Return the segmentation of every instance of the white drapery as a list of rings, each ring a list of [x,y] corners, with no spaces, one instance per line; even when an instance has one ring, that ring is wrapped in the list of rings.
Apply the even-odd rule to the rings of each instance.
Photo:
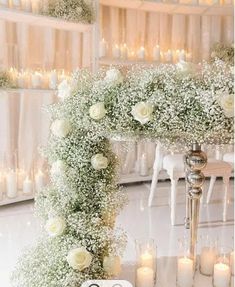
[[[101,6],[100,16],[101,36],[110,44],[109,55],[111,55],[112,45],[126,43],[130,49],[137,49],[142,45],[150,52],[157,43],[163,51],[172,50],[183,49],[192,54],[192,60],[197,63],[203,59],[208,59],[210,54],[210,50],[213,44],[217,42],[229,43],[233,43],[233,16],[208,15],[185,15],[160,13],[143,11],[131,9],[124,9],[113,7]]]

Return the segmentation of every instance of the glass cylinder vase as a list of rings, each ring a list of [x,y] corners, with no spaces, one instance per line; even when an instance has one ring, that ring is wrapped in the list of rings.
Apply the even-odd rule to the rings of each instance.
[[[231,282],[231,276],[230,259],[231,249],[226,247],[221,247],[219,250],[218,255],[216,259],[216,261],[214,265],[213,276],[213,286],[216,287],[229,287]]]
[[[137,257],[136,278],[136,287],[154,287],[156,283],[157,261],[157,248],[155,243],[153,239],[148,239],[150,240],[136,240],[136,251]]]

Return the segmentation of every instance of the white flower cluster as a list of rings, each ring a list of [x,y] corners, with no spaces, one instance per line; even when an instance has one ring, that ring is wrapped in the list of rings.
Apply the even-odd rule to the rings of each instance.
[[[127,200],[116,184],[116,174],[117,160],[111,149],[108,137],[120,136],[136,138],[154,138],[168,145],[180,144],[187,146],[194,142],[205,143],[228,143],[233,141],[233,78],[230,67],[220,61],[216,61],[211,65],[206,63],[193,69],[184,63],[181,67],[173,65],[162,65],[146,69],[136,68],[128,72],[125,77],[116,69],[101,72],[93,77],[86,72],[79,72],[76,93],[71,94],[67,84],[63,87],[63,101],[49,108],[53,122],[51,128],[52,134],[45,152],[51,165],[52,184],[37,195],[36,210],[45,222],[46,235],[38,246],[23,257],[13,278],[17,287],[64,287],[79,286],[85,281],[91,279],[103,279],[115,276],[120,272],[120,256],[124,248],[126,239],[124,234],[115,229],[115,219]]]

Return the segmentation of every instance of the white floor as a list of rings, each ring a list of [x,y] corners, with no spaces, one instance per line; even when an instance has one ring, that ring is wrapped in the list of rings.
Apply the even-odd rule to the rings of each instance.
[[[158,257],[172,257],[177,255],[178,241],[185,233],[184,225],[185,197],[184,182],[180,181],[177,200],[177,225],[173,227],[170,224],[170,210],[168,204],[168,195],[170,187],[170,181],[159,183],[158,193],[155,199],[155,205],[151,208],[147,208],[147,202],[150,184],[139,184],[126,186],[124,190],[128,193],[129,199],[129,203],[118,219],[118,225],[120,225],[127,231],[128,237],[128,245],[123,260],[129,262],[135,260],[135,245],[134,240],[140,238],[155,238],[158,249]],[[10,287],[9,278],[12,270],[22,249],[30,244],[34,243],[41,229],[37,220],[33,215],[33,202],[27,202],[20,204],[12,205],[0,208],[0,287]],[[214,238],[218,237],[220,244],[226,246],[233,246],[234,217],[233,214],[234,201],[232,189],[233,181],[231,181],[230,197],[228,211],[228,219],[226,223],[222,223],[222,197],[223,195],[222,182],[218,180],[214,189],[211,203],[208,205],[203,203],[201,208],[200,221],[199,236],[208,234]],[[207,181],[205,189],[205,193],[208,185]]]

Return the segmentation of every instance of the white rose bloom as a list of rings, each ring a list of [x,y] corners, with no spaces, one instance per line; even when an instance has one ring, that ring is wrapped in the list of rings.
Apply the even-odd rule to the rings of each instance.
[[[65,163],[63,162],[65,161],[59,160],[56,161],[52,164],[51,171],[52,176],[60,176],[64,174],[65,172],[67,167]]]
[[[81,271],[89,267],[92,261],[92,255],[83,247],[79,248],[78,248],[70,250],[67,257],[67,261],[69,264],[73,269]]]
[[[108,160],[107,158],[102,155],[104,154],[97,154],[93,156],[92,155],[91,161],[92,167],[96,170],[106,169],[108,165]]]
[[[228,117],[233,117],[234,115],[234,94],[229,94],[229,92],[227,91],[219,91],[216,93],[219,98],[218,99],[221,106],[224,111],[225,115]]]
[[[45,228],[49,236],[53,237],[61,235],[64,231],[66,227],[66,225],[65,220],[61,217],[53,217],[55,218],[50,218],[46,223]]]
[[[230,66],[230,71],[233,76],[234,74],[234,66]]]
[[[140,102],[133,106],[132,109],[131,114],[133,115],[134,119],[138,121],[142,124],[146,124],[147,122],[151,120],[153,111],[153,108],[151,104],[146,102]]]
[[[71,126],[69,122],[66,120],[60,120],[58,119],[54,121],[51,126],[51,132],[56,136],[62,138],[62,137],[66,137],[71,130]]]
[[[71,94],[72,89],[70,85],[69,84],[67,79],[63,80],[58,86],[58,97],[62,100],[64,100],[70,96]]]
[[[192,64],[194,63],[188,62],[182,60],[180,61],[176,64],[176,65],[179,71],[181,71],[183,73],[192,74],[196,72],[196,65]]]
[[[112,85],[117,85],[123,82],[123,77],[122,73],[117,69],[113,68],[109,70],[106,73],[106,75],[104,79],[105,82]]]
[[[100,103],[97,103],[91,106],[89,110],[90,117],[95,120],[99,120],[103,118],[104,118],[104,117],[106,113],[105,107],[103,102],[98,102]]]
[[[111,256],[107,257],[104,257],[103,264],[104,270],[109,274],[114,276],[118,276],[120,274],[121,270],[121,262],[120,257],[116,256]]]

